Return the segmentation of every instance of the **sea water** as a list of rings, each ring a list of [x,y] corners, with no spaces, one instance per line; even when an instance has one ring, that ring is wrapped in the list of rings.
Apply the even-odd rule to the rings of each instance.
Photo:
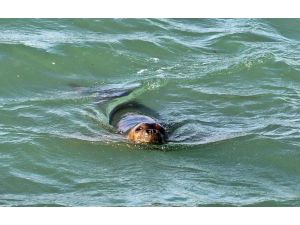
[[[295,19],[95,19],[0,19],[0,206],[300,206],[300,20]],[[108,124],[107,112],[121,101],[134,100],[156,111],[160,120],[166,124],[169,132],[169,143],[161,146],[138,146],[129,142]],[[119,93],[129,93],[119,99]]]

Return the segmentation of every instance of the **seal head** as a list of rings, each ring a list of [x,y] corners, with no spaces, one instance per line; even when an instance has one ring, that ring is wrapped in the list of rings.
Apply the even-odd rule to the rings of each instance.
[[[158,123],[139,123],[128,132],[128,139],[136,143],[147,144],[162,144],[166,142],[166,133],[165,128],[164,128]]]
[[[128,102],[119,105],[115,108],[109,113],[109,124],[116,128],[117,128],[118,133],[126,135],[127,139],[135,143],[152,144],[163,144],[167,142],[167,133],[165,128],[154,118],[158,117],[157,113],[150,108],[136,102]]]

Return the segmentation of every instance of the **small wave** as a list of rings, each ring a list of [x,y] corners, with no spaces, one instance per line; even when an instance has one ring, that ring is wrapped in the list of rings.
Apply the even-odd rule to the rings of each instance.
[[[12,205],[12,207],[17,207],[15,206],[20,207],[68,207],[68,205],[56,203],[52,203],[48,202],[50,203],[40,203],[30,204],[32,203],[28,204],[24,204]]]
[[[172,139],[170,141],[170,145],[173,147],[177,146],[186,147],[193,147],[211,144],[216,143],[224,142],[229,141],[239,140],[241,138],[252,138],[253,136],[253,134],[245,133],[230,133],[225,135],[223,134],[210,134],[210,136],[202,137],[200,137],[200,140],[198,140],[193,137],[188,137],[188,139],[179,141]]]
[[[152,57],[150,58],[154,63],[158,63],[157,59],[160,58],[165,58],[169,56],[171,54],[173,54],[173,52],[169,50],[166,46],[163,45],[159,42],[155,40],[150,40],[147,38],[149,40],[138,39],[124,39],[120,41],[122,47],[127,49],[127,50],[131,52],[135,52],[138,54],[146,55]]]
[[[0,99],[0,103],[2,103],[2,107],[4,107],[5,106],[7,110],[18,110],[18,109],[31,107],[38,104],[45,103],[47,104],[51,102],[55,102],[58,103],[59,101],[67,103],[68,102],[86,102],[91,100],[92,99],[87,96],[81,96],[75,91],[53,91],[55,92],[49,91],[51,92],[47,92],[36,94],[35,96],[27,97],[10,98]],[[89,96],[92,97],[94,96]]]
[[[296,199],[284,200],[280,199],[276,200],[271,200],[273,199],[267,200],[262,200],[252,203],[246,204],[243,206],[258,207],[284,207],[299,206],[300,204],[300,199],[298,198],[294,198]]]

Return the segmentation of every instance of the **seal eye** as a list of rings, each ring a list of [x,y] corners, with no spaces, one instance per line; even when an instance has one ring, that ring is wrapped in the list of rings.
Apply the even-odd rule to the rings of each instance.
[[[140,127],[136,128],[135,132],[141,131],[142,129],[143,128]]]

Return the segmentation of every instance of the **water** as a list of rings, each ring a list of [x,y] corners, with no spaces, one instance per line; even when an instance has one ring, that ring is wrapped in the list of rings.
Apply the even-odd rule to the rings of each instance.
[[[300,206],[300,103],[299,99],[300,89],[300,19],[204,19],[200,20],[148,19],[78,19],[74,20],[60,19],[0,19],[0,174],[0,206]],[[117,134],[107,123],[106,113],[113,105],[125,99],[133,98],[159,112],[161,118],[168,126],[170,133],[170,143],[164,146],[135,146]],[[116,93],[134,89],[131,95],[118,99],[109,99]]]

